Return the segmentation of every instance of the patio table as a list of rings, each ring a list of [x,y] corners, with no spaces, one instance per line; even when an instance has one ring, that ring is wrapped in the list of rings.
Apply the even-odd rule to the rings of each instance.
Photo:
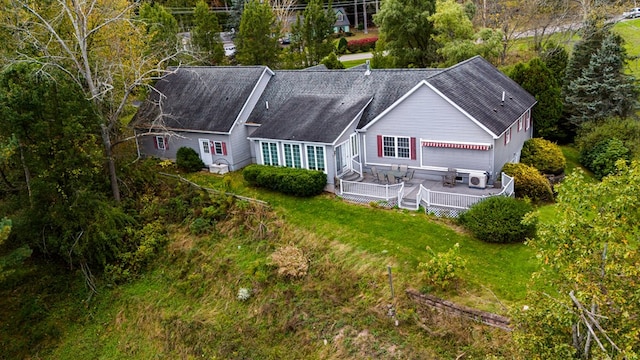
[[[387,176],[387,178],[394,177],[397,183],[400,179],[401,179],[407,175],[407,171],[393,170],[389,170],[384,172]]]

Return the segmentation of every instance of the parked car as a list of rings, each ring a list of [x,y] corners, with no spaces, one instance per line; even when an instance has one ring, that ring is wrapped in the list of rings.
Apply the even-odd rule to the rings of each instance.
[[[236,46],[232,43],[228,44],[224,44],[224,49],[226,57],[227,56],[231,56],[235,54],[236,50]]]
[[[640,8],[632,8],[631,10],[623,13],[623,17],[626,18],[633,18],[640,17]]]

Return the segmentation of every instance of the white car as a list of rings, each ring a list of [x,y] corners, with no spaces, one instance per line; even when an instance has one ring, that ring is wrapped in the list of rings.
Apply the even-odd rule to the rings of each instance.
[[[626,18],[633,18],[640,17],[640,8],[632,8],[631,10],[623,13],[623,17]]]
[[[224,44],[224,49],[226,57],[227,56],[231,56],[235,54],[236,50],[236,46],[233,44]]]

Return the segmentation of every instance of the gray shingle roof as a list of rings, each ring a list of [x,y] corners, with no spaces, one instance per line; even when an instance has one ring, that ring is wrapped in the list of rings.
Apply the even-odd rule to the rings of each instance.
[[[372,99],[358,126],[365,124],[393,104],[422,80],[442,71],[438,69],[385,69],[373,70],[367,76],[364,71],[318,70],[311,71],[299,70],[276,70],[268,85],[250,116],[247,122],[263,124],[263,129],[256,130],[251,137],[281,138],[277,131],[266,129],[277,122],[289,124],[281,126],[284,130],[288,126],[295,128],[302,126],[309,127],[304,131],[306,141],[333,142],[349,122],[355,118],[357,112],[348,120],[337,115],[344,108],[348,108],[345,104],[359,104],[366,99]],[[328,99],[334,99],[333,103],[337,108],[331,111],[320,104],[327,104]],[[314,97],[318,98],[318,103],[313,102]],[[328,135],[337,136],[328,140]],[[316,119],[314,123],[306,119]],[[269,109],[265,108],[268,101]],[[295,102],[288,101],[297,98]],[[306,99],[305,102],[298,99]]]
[[[516,83],[480,56],[476,56],[443,71],[427,80],[432,85],[461,108],[481,123],[497,136],[501,135],[517,118],[536,103],[535,98]],[[503,91],[505,95],[505,102],[501,102]]]
[[[250,67],[184,67],[158,81],[155,86],[157,90],[165,96],[162,105],[164,125],[168,128],[220,132],[228,132],[235,121],[252,91],[266,68],[262,66],[252,66]],[[160,109],[157,105],[159,95],[154,92],[140,108],[133,120],[133,125],[140,126],[152,123],[160,113]]]
[[[294,96],[288,99],[279,107],[273,110],[273,112],[251,136],[255,138],[260,138],[331,143],[335,141],[339,136],[364,108],[372,98],[366,96],[358,97],[347,97],[337,94],[332,95],[306,95]]]

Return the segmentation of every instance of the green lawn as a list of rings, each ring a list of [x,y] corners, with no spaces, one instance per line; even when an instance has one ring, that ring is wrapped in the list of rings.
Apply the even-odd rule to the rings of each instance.
[[[469,304],[496,310],[495,303],[487,306],[487,299],[493,298],[493,294],[506,303],[515,303],[524,300],[530,276],[538,267],[532,250],[521,244],[500,245],[484,243],[462,232],[454,226],[452,221],[447,221],[428,216],[421,212],[379,209],[346,202],[332,195],[324,195],[311,198],[297,198],[245,187],[240,173],[231,173],[232,191],[268,201],[288,222],[324,238],[346,244],[369,254],[380,256],[385,260],[378,265],[381,269],[391,263],[400,276],[406,276],[407,283],[415,287],[422,287],[417,269],[418,263],[429,260],[428,246],[436,252],[446,251],[457,242],[461,247],[460,254],[467,259],[467,268],[464,274],[464,294],[451,293],[446,296]],[[223,177],[204,173],[189,175],[191,180],[212,188],[219,188]]]
[[[353,67],[366,63],[366,59],[360,59],[362,60],[358,60],[342,61],[342,62],[345,67],[345,68],[349,68]]]
[[[640,78],[640,19],[635,19],[616,23],[613,29],[625,39],[625,47],[629,56],[634,59],[629,64],[628,72],[638,78]]]

